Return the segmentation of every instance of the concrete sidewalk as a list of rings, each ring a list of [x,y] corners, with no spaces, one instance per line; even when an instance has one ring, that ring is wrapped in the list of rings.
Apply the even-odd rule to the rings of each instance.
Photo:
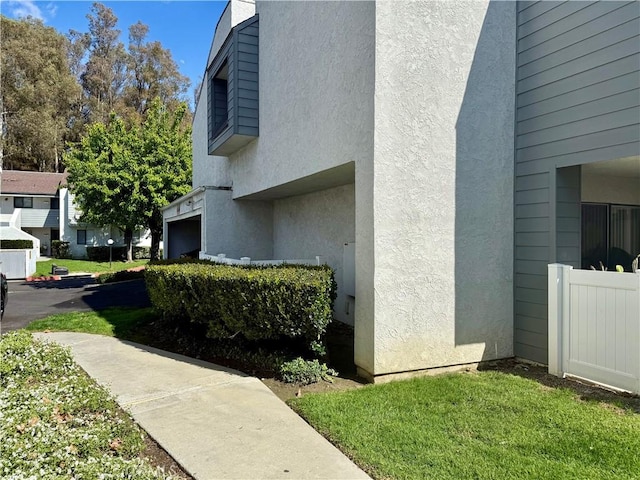
[[[96,381],[110,390],[121,406],[130,412],[135,420],[188,472],[197,479],[365,479],[369,477],[290,409],[258,379],[224,367],[113,338],[79,333],[41,333],[39,338],[69,346],[77,363]]]

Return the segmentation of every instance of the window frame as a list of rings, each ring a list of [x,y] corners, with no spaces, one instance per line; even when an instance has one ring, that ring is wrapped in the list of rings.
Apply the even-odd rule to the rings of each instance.
[[[14,208],[33,208],[33,197],[14,197]],[[25,202],[30,204],[25,206]],[[21,205],[18,204],[21,203]]]
[[[77,229],[76,232],[76,244],[79,245],[87,245],[87,230],[85,229]],[[80,242],[81,234],[84,235],[84,240]]]

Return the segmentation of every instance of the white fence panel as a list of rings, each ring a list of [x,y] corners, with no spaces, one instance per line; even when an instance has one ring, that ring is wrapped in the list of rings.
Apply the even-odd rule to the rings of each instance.
[[[225,254],[211,255],[201,251],[199,253],[199,259],[209,260],[217,263],[229,265],[257,265],[261,266],[289,264],[304,265],[321,265],[324,263],[321,256],[317,256],[313,259],[289,259],[267,260],[254,260],[252,261],[250,257],[242,257],[238,259],[227,258]]]
[[[32,275],[36,270],[37,249],[6,249],[4,250],[0,250],[0,270],[5,274],[8,279],[24,279]]]
[[[619,389],[640,393],[640,274],[579,270],[575,270],[570,266],[554,264],[549,266],[549,372],[559,376],[571,375]]]

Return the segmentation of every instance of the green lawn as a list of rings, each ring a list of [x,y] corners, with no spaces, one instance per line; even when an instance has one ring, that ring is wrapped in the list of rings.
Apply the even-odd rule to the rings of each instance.
[[[546,387],[533,380],[498,372],[482,372],[424,378],[367,387],[351,391],[303,396],[289,402],[306,420],[349,455],[375,478],[410,479],[640,479],[640,403],[634,400],[612,404],[579,398],[574,391]]]
[[[91,273],[112,272],[124,270],[147,264],[149,259],[137,260],[128,263],[120,261],[110,263],[108,262],[96,262],[84,260],[60,259],[52,259],[45,261],[40,261],[35,264],[37,269],[34,276],[45,276],[51,274],[51,268],[53,264],[59,266],[68,268],[70,273]]]
[[[81,312],[73,312],[55,315],[31,322],[25,329],[32,331],[59,331],[89,333],[116,337],[131,340],[142,340],[133,336],[131,332],[134,328],[142,323],[152,320],[156,317],[151,308],[114,308],[99,311]]]

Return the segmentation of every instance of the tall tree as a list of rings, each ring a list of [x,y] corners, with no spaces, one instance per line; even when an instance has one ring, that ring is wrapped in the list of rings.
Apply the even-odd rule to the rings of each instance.
[[[67,54],[68,40],[52,28],[45,27],[41,21],[30,18],[25,20],[12,20],[0,15],[0,44],[2,48],[0,71],[0,141],[0,166],[16,169],[47,171],[59,171],[62,167],[60,161],[65,142],[71,138],[70,118],[80,96],[80,86],[70,71]]]
[[[152,258],[158,258],[159,251],[158,247],[162,232],[162,207],[189,191],[191,176],[191,137],[190,126],[184,121],[185,103],[172,113],[157,99],[151,103],[147,117],[141,126],[128,125],[114,113],[106,124],[96,123],[89,127],[86,136],[65,155],[65,162],[69,173],[68,182],[70,190],[75,196],[75,200],[82,212],[84,221],[101,226],[114,225],[123,231],[128,252],[127,259],[132,260],[132,237],[135,230],[142,228],[150,228],[152,235]]]
[[[99,3],[94,3],[92,7],[92,13],[88,14],[89,28],[88,37],[75,34],[75,46],[79,51],[83,45],[88,45],[88,59],[81,75],[81,82],[87,98],[87,108],[86,112],[90,121],[106,122],[111,112],[118,111],[119,104],[127,78],[126,69],[128,61],[128,56],[123,43],[119,39],[120,31],[116,27],[118,19],[111,9]]]
[[[142,119],[149,108],[152,99],[159,98],[161,102],[173,110],[178,107],[181,98],[187,91],[189,84],[188,78],[180,74],[177,64],[173,59],[169,50],[163,48],[160,42],[147,42],[146,38],[150,29],[140,21],[129,28],[128,80],[123,93],[124,104]]]

